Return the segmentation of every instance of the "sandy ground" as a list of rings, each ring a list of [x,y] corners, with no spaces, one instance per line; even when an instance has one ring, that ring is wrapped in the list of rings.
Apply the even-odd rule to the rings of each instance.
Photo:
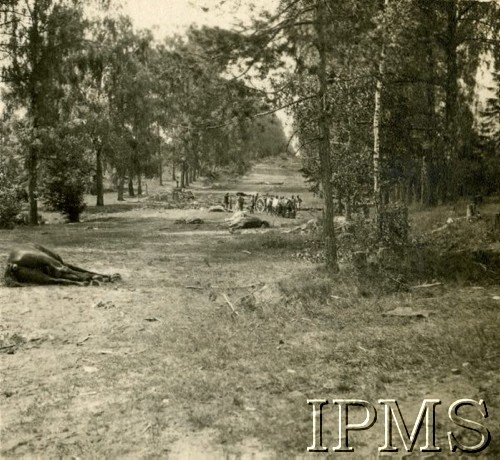
[[[261,319],[241,313],[236,320],[222,294],[234,301],[262,286],[268,286],[269,297],[278,296],[274,287],[282,280],[305,276],[315,269],[312,264],[286,257],[275,251],[244,250],[246,238],[256,232],[229,233],[224,224],[228,215],[196,210],[160,210],[141,207],[141,198],[128,201],[137,206],[118,213],[89,212],[82,223],[72,225],[56,224],[0,232],[0,263],[3,267],[11,245],[31,241],[53,248],[67,261],[103,273],[121,272],[124,281],[98,287],[50,287],[0,288],[0,358],[1,458],[131,458],[218,459],[289,458],[293,455],[271,444],[279,429],[286,439],[299,438],[300,451],[290,446],[294,456],[305,456],[305,448],[312,441],[309,429],[293,434],[294,420],[285,415],[294,407],[309,424],[310,410],[305,401],[318,389],[329,398],[342,386],[339,364],[325,357],[341,354],[350,333],[338,315],[327,331],[317,332],[323,320],[296,318],[280,325],[279,314],[263,311]],[[410,373],[400,372],[398,378],[384,379],[387,394],[400,395],[404,407],[413,418],[423,396],[443,395],[451,402],[455,397],[474,396],[488,390],[497,399],[498,369],[471,378],[450,374],[449,368],[422,381],[416,380],[408,392]],[[319,203],[307,193],[295,168],[285,172],[268,166],[252,171],[234,190],[264,190],[270,186],[259,182],[284,182],[283,188],[301,193],[307,203]],[[376,446],[381,443],[380,431],[370,432],[361,442],[356,458],[376,457]],[[299,373],[298,357],[307,352],[310,360],[327,363],[322,371],[309,379]],[[281,229],[310,219],[310,213],[303,213],[295,220],[273,218],[271,236]],[[374,344],[376,323],[358,316],[356,330],[366,328],[365,342]],[[363,360],[373,361],[377,350],[357,341],[351,360],[359,353]],[[477,306],[498,293],[495,289],[468,291]],[[283,421],[266,412],[266,398],[278,398]],[[236,434],[256,424],[269,430],[269,440],[262,427],[258,438]],[[174,223],[178,218],[201,217],[206,223],[196,226]],[[455,297],[446,300],[440,315],[450,314]],[[363,398],[363,387],[350,388],[355,395]],[[415,330],[425,335],[426,325],[417,325]],[[491,304],[484,304],[488,315],[493,315]],[[263,357],[257,356],[261,349],[272,350]],[[253,361],[259,360],[259,371],[255,373]],[[382,308],[374,301],[370,301],[377,312]],[[487,390],[477,387],[482,381]]]
[[[64,225],[62,217],[43,211],[50,224],[34,229],[26,228],[0,232],[0,262],[3,267],[12,243],[34,242],[55,249],[65,260],[98,272],[123,274],[123,281],[116,284],[90,288],[68,287],[29,287],[14,289],[0,286],[2,352],[0,356],[1,372],[1,451],[3,458],[31,456],[52,457],[124,457],[135,458],[167,455],[172,458],[219,458],[225,450],[213,443],[213,432],[206,430],[193,434],[181,413],[182,407],[162,392],[163,379],[182,382],[183,369],[189,366],[168,349],[155,347],[155,336],[160,330],[175,337],[185,333],[198,309],[213,308],[204,291],[188,287],[215,286],[231,295],[239,295],[238,285],[258,284],[285,277],[291,267],[285,260],[245,264],[248,255],[241,253],[225,264],[210,263],[214,246],[242,236],[229,234],[225,221],[230,215],[197,210],[169,210],[142,208],[145,198],[131,198],[126,203],[134,206],[118,213],[94,212],[84,215],[82,224]],[[270,187],[252,181],[283,181],[283,176],[254,174],[235,189],[261,191]],[[262,452],[261,444],[246,439],[240,451],[247,455]],[[295,225],[311,216],[306,215],[297,220],[269,218],[274,227]],[[199,216],[206,222],[197,226],[175,224],[176,219]],[[193,187],[197,195],[209,193],[222,196],[224,191],[212,191],[198,184]],[[105,194],[106,205],[117,205],[115,194]],[[292,187],[298,187],[307,195],[299,178],[293,176]],[[157,425],[158,410],[162,418],[160,434]],[[218,305],[225,315],[227,306]],[[149,193],[155,186],[149,183]],[[156,190],[168,190],[168,186]]]

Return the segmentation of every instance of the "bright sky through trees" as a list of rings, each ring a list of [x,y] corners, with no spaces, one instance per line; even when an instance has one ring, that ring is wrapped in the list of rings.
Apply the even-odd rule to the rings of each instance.
[[[124,13],[128,14],[133,20],[136,27],[153,29],[157,38],[162,38],[173,33],[181,33],[191,24],[214,26],[228,28],[237,23],[246,20],[250,15],[263,9],[273,9],[277,4],[277,0],[229,0],[225,1],[217,0],[122,0]]]

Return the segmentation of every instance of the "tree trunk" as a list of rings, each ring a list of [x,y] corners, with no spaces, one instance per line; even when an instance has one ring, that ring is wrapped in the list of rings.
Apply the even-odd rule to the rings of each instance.
[[[96,149],[96,206],[101,207],[99,206],[104,206],[103,189],[103,177],[102,154],[102,145],[98,145]]]
[[[421,163],[420,186],[420,205],[427,205],[429,201],[429,185],[428,168],[425,154],[424,156],[423,154]]]
[[[197,178],[197,171],[199,164],[199,157],[198,146],[199,142],[198,140],[197,145],[195,151],[193,165],[192,163],[191,174],[191,182],[195,182]]]
[[[388,188],[384,188],[382,194],[382,201],[381,205],[382,209],[383,209],[389,205],[390,201],[390,191]]]
[[[187,188],[188,188],[190,184],[189,177],[189,167],[186,163],[184,171],[185,177],[184,181],[186,189]]]
[[[158,147],[158,148],[159,172],[159,185],[163,187],[163,161],[161,147],[160,127],[158,123],[157,126]]]
[[[378,71],[375,94],[375,100],[373,120],[373,172],[374,178],[373,187],[376,212],[376,218],[378,221],[378,218],[383,209],[383,205],[381,169],[380,133],[382,118],[382,101],[383,81],[385,73],[385,62],[386,58],[385,43],[385,15],[383,21],[382,34],[383,32],[382,42],[382,46],[380,51]],[[383,12],[387,8],[388,0],[383,0]]]
[[[325,244],[326,268],[332,272],[338,272],[339,269],[337,261],[337,247],[334,224],[334,207],[332,181],[332,170],[330,152],[330,116],[328,112],[327,101],[327,72],[326,63],[327,43],[328,39],[326,35],[325,24],[327,17],[324,5],[324,0],[317,0],[315,24],[317,35],[317,45],[319,56],[318,72],[317,72],[319,88],[318,95],[319,115],[318,119],[319,141],[319,154],[320,164],[322,171],[322,181],[324,208],[323,236]]]
[[[405,205],[405,206],[409,206],[407,205],[411,204],[411,197],[409,193],[410,188],[409,184],[409,180],[406,180],[402,185],[402,198]]]
[[[496,213],[494,216],[493,225],[493,230],[496,232],[500,232],[500,213]]]
[[[37,190],[37,183],[38,155],[38,151],[36,146],[32,145],[29,150],[28,167],[28,191],[30,211],[30,225],[34,226],[38,225],[38,213]]]
[[[163,168],[162,159],[160,155],[159,162],[159,185],[161,186],[165,185],[163,183]]]
[[[346,221],[351,221],[352,219],[352,199],[351,197],[347,197],[345,201],[345,213]]]
[[[182,163],[181,168],[180,177],[181,181],[180,184],[180,188],[185,188],[185,170],[184,163]]]
[[[137,187],[137,192],[138,196],[142,196],[143,192],[142,187],[142,175],[139,173],[137,177],[138,184]]]
[[[118,195],[117,200],[120,201],[125,201],[124,198],[124,192],[125,178],[123,174],[121,174],[119,178],[118,185]]]
[[[427,65],[429,82],[426,86],[427,108],[429,115],[427,136],[428,148],[428,152],[424,154],[422,158],[421,185],[421,201],[422,205],[428,205],[435,204],[436,191],[435,190],[435,185],[431,180],[430,171],[432,167],[436,163],[437,149],[437,135],[436,127],[438,126],[436,114],[436,91],[435,87],[436,73],[436,59],[433,46],[435,46],[432,40],[427,45]],[[435,25],[436,22],[434,9],[429,8],[427,14],[427,19],[430,25]]]
[[[176,168],[175,161],[176,160],[172,159],[172,181],[177,181],[176,172]]]
[[[337,190],[337,197],[336,214],[339,215],[345,215],[346,207],[345,203],[347,199],[348,198],[344,198]]]
[[[381,96],[383,85],[381,80],[379,77],[376,84],[375,101],[373,131],[373,138],[374,142],[373,147],[373,180],[374,178],[373,187],[374,197],[377,213],[377,214],[381,211],[382,199],[381,173],[380,137],[381,113]],[[380,64],[379,66],[379,72],[380,70]]]
[[[29,82],[30,94],[31,113],[33,121],[33,134],[38,137],[39,120],[38,118],[40,101],[38,96],[39,90],[38,78],[40,76],[37,70],[39,63],[39,55],[40,35],[38,25],[39,2],[35,2],[33,6],[32,19],[33,23],[32,32],[32,36],[30,42],[30,54],[29,59],[32,66],[31,74]],[[29,216],[30,225],[34,226],[38,226],[38,199],[37,195],[38,153],[38,147],[33,143],[29,149],[27,165],[28,165],[28,195],[30,211]]]
[[[128,191],[129,197],[135,197],[134,187],[133,182],[133,178],[131,173],[129,173],[128,186]]]
[[[466,217],[467,221],[471,221],[475,219],[477,216],[477,206],[473,203],[471,203],[467,205],[466,210]]]
[[[447,31],[445,51],[446,57],[445,105],[445,143],[446,149],[445,158],[446,162],[442,179],[442,194],[441,198],[445,203],[450,197],[450,193],[455,193],[450,178],[451,169],[456,159],[457,151],[457,128],[458,106],[458,93],[459,95],[458,82],[459,73],[458,66],[458,57],[457,53],[458,43],[457,31],[458,27],[458,9],[456,0],[450,0],[446,3],[447,15]]]

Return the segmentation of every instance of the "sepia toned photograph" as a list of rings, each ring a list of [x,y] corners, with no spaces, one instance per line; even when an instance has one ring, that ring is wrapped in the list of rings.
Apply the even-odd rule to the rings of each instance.
[[[164,459],[181,460],[434,459],[500,459],[500,0],[0,0],[0,270],[0,459]]]

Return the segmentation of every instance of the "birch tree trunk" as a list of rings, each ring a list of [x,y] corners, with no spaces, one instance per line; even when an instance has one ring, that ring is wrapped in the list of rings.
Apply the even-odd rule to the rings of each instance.
[[[385,73],[386,44],[385,17],[385,11],[388,5],[388,0],[383,0],[382,13],[384,14],[382,26],[382,46],[380,52],[377,79],[375,93],[375,100],[373,122],[373,189],[376,208],[376,218],[378,222],[383,206],[382,182],[381,173],[382,169],[381,162],[380,136],[382,116],[382,101],[383,81]]]

